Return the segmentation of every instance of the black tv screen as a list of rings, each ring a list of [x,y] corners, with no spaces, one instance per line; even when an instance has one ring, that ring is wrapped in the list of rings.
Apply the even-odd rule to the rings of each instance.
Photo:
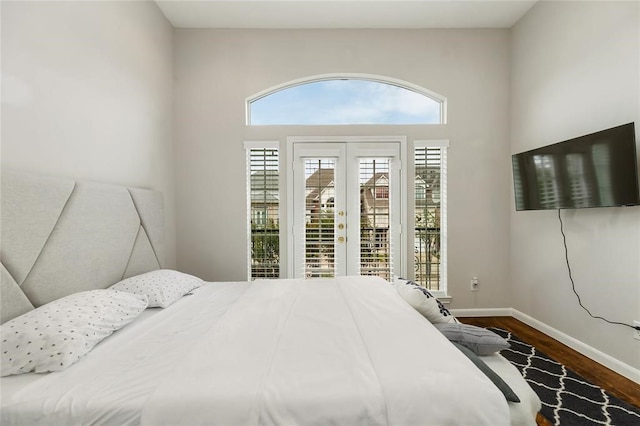
[[[640,205],[640,196],[634,122],[620,126],[513,155],[512,160],[516,210],[568,209]]]

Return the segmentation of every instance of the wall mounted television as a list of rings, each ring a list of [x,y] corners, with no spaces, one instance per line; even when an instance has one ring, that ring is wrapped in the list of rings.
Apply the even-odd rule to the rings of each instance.
[[[581,208],[631,206],[640,204],[640,196],[635,131],[634,122],[513,155],[512,160],[516,210],[576,209]]]

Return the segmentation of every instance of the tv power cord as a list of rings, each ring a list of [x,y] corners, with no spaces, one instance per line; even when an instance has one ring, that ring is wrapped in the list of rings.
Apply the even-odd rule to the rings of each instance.
[[[635,330],[640,331],[640,327],[625,323],[624,322],[612,321],[603,317],[592,314],[588,308],[584,306],[578,293],[576,289],[574,280],[573,278],[568,256],[568,249],[567,245],[566,236],[563,227],[563,223],[561,215],[561,209],[558,209],[558,217],[560,224],[560,229],[563,239],[564,248],[565,252],[565,258],[569,277],[572,287],[573,292],[577,298],[579,304],[581,308],[585,310],[591,317],[595,319],[599,319],[611,324],[619,325],[628,327]]]

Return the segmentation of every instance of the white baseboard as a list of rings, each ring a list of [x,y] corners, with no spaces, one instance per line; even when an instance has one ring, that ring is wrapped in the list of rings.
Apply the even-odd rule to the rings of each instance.
[[[454,316],[459,317],[481,317],[504,316],[513,316],[513,308],[488,308],[486,309],[450,309],[450,311]]]
[[[633,381],[640,384],[640,369],[635,368],[607,354],[584,343],[530,316],[512,308],[496,308],[492,309],[458,309],[450,310],[454,316],[466,317],[511,316],[564,344],[600,364]]]

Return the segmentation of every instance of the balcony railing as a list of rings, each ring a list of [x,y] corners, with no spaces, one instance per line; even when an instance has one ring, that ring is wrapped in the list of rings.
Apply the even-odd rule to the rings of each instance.
[[[415,282],[431,290],[440,290],[441,275],[440,260],[440,229],[431,227],[415,227],[415,234],[414,254]],[[253,278],[278,278],[280,274],[279,243],[279,229],[274,224],[261,226],[253,225],[251,239],[251,266]],[[369,237],[361,242],[361,274],[366,275],[377,275],[387,279],[391,279],[389,242],[383,229],[363,228],[361,234]],[[313,270],[320,276],[325,275],[325,271]],[[318,258],[323,251],[318,247]],[[310,235],[315,231],[309,230]],[[312,265],[316,268],[321,265]],[[312,246],[309,251],[313,252]]]
[[[441,271],[440,264],[440,229],[433,227],[416,227],[415,232],[414,257],[415,281],[419,284],[431,290],[440,290],[440,285]]]
[[[280,278],[279,268],[279,228],[273,223],[261,226],[253,225],[251,231],[251,274],[252,278]]]

